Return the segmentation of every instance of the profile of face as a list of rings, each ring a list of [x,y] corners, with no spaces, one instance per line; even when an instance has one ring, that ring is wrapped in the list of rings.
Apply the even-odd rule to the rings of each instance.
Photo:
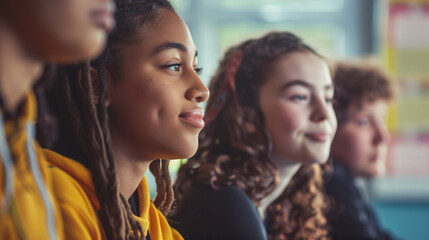
[[[175,159],[191,157],[196,151],[198,144],[198,135],[204,126],[203,117],[203,109],[199,104],[207,100],[209,94],[208,90],[198,76],[198,69],[197,51],[187,26],[177,14],[167,9],[160,9],[153,21],[146,23],[142,32],[141,41],[124,47],[121,51],[121,59],[120,78],[114,81],[107,76],[108,107],[113,144],[119,147],[132,157],[151,160],[156,159]]]
[[[6,9],[4,9],[6,20],[17,34],[31,55],[36,57],[45,61],[68,62],[87,59],[96,57],[104,47],[107,33],[114,25],[114,21],[113,14],[115,7],[112,0],[13,0],[5,4]]]
[[[317,55],[309,52],[294,52],[283,56],[276,61],[267,75],[266,83],[261,87],[259,94],[259,103],[265,119],[266,128],[272,138],[274,159],[281,159],[286,162],[291,161],[305,164],[318,163],[324,163],[328,159],[332,140],[335,134],[337,123],[334,111],[332,105],[332,101],[334,90],[330,73],[327,63]]]
[[[332,155],[345,163],[354,176],[366,177],[371,178],[385,174],[385,164],[388,145],[390,140],[390,136],[387,130],[385,119],[387,108],[387,103],[384,99],[379,99],[372,102],[365,101],[361,107],[354,103],[349,107],[346,120],[339,127],[332,146]]]

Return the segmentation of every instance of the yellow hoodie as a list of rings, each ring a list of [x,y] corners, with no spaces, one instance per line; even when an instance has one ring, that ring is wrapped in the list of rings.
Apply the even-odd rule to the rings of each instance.
[[[43,151],[34,140],[34,125],[36,114],[36,104],[34,94],[28,93],[21,114],[18,119],[14,119],[9,121],[4,121],[1,109],[0,112],[0,239],[63,239],[63,229],[58,207],[51,196],[52,179],[47,167],[44,157]]]
[[[76,161],[70,159],[49,150],[45,150],[46,158],[50,165],[51,174],[55,180],[54,185],[54,194],[59,204],[63,217],[66,239],[77,239],[81,240],[88,239],[94,240],[105,239],[101,223],[96,212],[100,207],[93,185],[91,174],[88,169]],[[148,230],[152,240],[176,240],[183,239],[178,232],[170,227],[166,219],[150,200],[149,189],[145,178],[144,177],[138,187],[139,205],[140,214],[134,218],[141,224],[146,237]]]

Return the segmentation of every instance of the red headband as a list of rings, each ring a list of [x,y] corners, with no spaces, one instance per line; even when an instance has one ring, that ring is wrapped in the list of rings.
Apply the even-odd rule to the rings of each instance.
[[[234,103],[238,105],[235,86],[235,78],[238,68],[241,63],[243,53],[242,51],[238,51],[232,55],[228,60],[226,64],[226,72],[225,77],[223,80],[217,93],[214,95],[212,104],[208,110],[204,120],[206,124],[210,122],[216,118],[221,110],[223,109],[225,105],[229,95],[232,94],[234,99]]]

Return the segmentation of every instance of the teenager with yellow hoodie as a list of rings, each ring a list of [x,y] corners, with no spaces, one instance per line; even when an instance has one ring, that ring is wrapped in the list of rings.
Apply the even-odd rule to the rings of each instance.
[[[44,63],[53,61],[58,62],[72,62],[78,59],[84,59],[97,56],[105,43],[106,30],[113,26],[113,17],[106,14],[103,25],[94,15],[104,9],[113,9],[112,3],[107,0],[52,1],[42,0],[16,0],[12,1],[0,0],[0,239],[64,239],[63,233],[62,220],[56,203],[51,196],[52,178],[43,161],[45,157],[43,152],[35,141],[34,123],[37,115],[36,102],[31,89],[41,74]]]
[[[90,64],[79,64],[69,67],[61,77],[62,81],[58,85],[58,110],[62,110],[60,121],[61,139],[53,149],[63,155],[46,151],[55,180],[55,195],[59,202],[64,218],[67,239],[183,239],[176,231],[170,228],[164,216],[169,210],[173,200],[173,193],[168,168],[168,160],[160,159],[178,159],[192,156],[197,149],[198,135],[204,125],[202,108],[198,104],[208,99],[208,90],[201,81],[198,75],[197,51],[187,26],[166,0],[117,1],[116,27],[108,38],[108,45],[101,57]],[[150,200],[149,191],[144,175],[148,167],[155,177],[157,184],[157,195],[153,202]]]

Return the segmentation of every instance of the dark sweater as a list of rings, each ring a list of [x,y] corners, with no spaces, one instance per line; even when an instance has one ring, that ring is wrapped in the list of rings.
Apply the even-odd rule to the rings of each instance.
[[[245,193],[240,188],[233,186],[222,187],[216,190],[207,185],[200,185],[189,189],[182,202],[175,213],[170,222],[171,226],[177,230],[186,240],[208,240],[212,239],[221,240],[262,240],[267,239],[266,231],[262,220],[255,206]]]
[[[382,229],[377,219],[373,210],[360,191],[355,184],[355,179],[345,166],[338,161],[334,160],[334,172],[325,176],[326,193],[333,201],[333,205],[328,219],[331,229],[332,240],[391,240],[396,239],[390,235]]]

